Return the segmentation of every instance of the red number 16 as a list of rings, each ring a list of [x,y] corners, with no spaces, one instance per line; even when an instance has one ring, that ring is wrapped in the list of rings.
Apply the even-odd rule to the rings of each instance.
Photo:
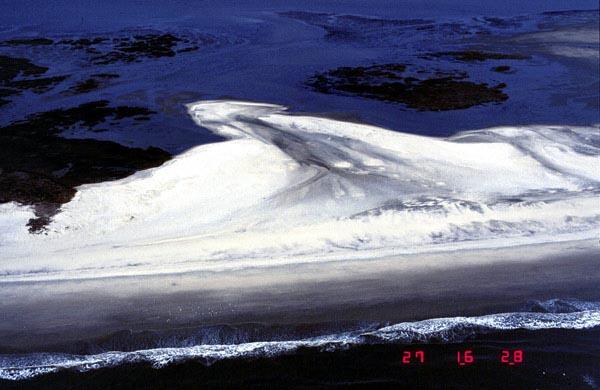
[[[473,351],[471,350],[465,350],[464,352],[458,351],[457,354],[457,362],[459,366],[464,366],[469,365],[474,363],[474,358]]]

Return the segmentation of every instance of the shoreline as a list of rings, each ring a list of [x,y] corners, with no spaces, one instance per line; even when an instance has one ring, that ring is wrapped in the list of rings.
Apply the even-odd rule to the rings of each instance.
[[[197,273],[42,282],[0,283],[0,291],[6,298],[0,305],[3,320],[0,324],[0,350],[29,352],[70,350],[75,344],[104,337],[125,330],[132,333],[148,331],[175,332],[190,332],[199,327],[215,325],[253,324],[291,326],[311,326],[364,322],[400,322],[452,316],[467,316],[516,311],[529,301],[559,298],[572,298],[584,300],[600,300],[600,267],[597,266],[600,250],[595,240],[566,243],[557,243],[525,248],[395,257],[375,260],[307,264],[216,273]]]
[[[485,252],[523,248],[539,248],[550,245],[576,245],[580,243],[593,244],[596,240],[596,230],[582,232],[563,234],[553,237],[541,237],[536,241],[530,241],[529,237],[516,237],[501,239],[480,240],[476,242],[481,246],[471,246],[472,241],[468,241],[445,244],[430,245],[420,250],[410,251],[394,248],[367,249],[336,253],[332,252],[321,255],[311,253],[293,256],[283,256],[279,259],[271,258],[251,258],[254,264],[240,267],[248,258],[235,257],[230,259],[202,260],[191,260],[164,264],[150,264],[138,263],[119,267],[115,267],[116,271],[108,271],[104,268],[79,269],[56,271],[41,270],[37,272],[0,274],[0,287],[4,284],[21,283],[54,282],[102,279],[150,277],[166,277],[176,275],[203,273],[210,274],[217,274],[225,272],[243,272],[247,270],[265,270],[297,266],[349,262],[379,261],[391,258],[409,258],[423,256],[449,255],[454,256],[460,253]],[[180,239],[186,241],[192,240],[193,236]],[[218,265],[210,266],[211,261]],[[496,245],[485,245],[489,243]]]
[[[468,388],[481,387],[499,389],[522,387],[526,384],[528,388],[592,388],[599,379],[596,368],[600,353],[594,342],[600,332],[598,328],[589,330],[561,330],[551,329],[532,332],[523,330],[495,333],[473,337],[469,341],[452,344],[396,344],[362,345],[336,351],[324,351],[317,348],[303,348],[293,352],[275,356],[229,358],[210,363],[200,360],[191,360],[175,363],[158,369],[146,363],[134,362],[82,372],[66,369],[22,380],[0,379],[0,386],[9,389],[72,388],[75,383],[86,388],[128,388],[143,386],[148,389],[179,388],[263,388],[267,387],[313,389],[318,388],[356,388],[397,388],[401,386],[443,388],[448,383],[459,383]],[[508,344],[525,348],[525,363],[510,367],[499,363],[499,356]],[[462,367],[456,364],[456,350],[473,349],[478,361],[473,367]],[[407,349],[425,351],[425,364],[401,364],[401,358]],[[555,340],[551,348],[547,347],[547,339]]]

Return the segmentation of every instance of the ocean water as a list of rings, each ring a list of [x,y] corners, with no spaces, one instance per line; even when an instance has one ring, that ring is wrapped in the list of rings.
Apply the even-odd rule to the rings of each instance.
[[[102,339],[105,345],[88,343],[88,350],[110,347],[125,349],[91,354],[49,353],[0,355],[0,384],[10,387],[16,380],[24,386],[56,386],[67,383],[79,372],[82,382],[99,388],[114,374],[112,381],[117,387],[132,384],[121,377],[125,373],[137,377],[151,368],[155,376],[159,369],[167,369],[166,377],[171,377],[174,370],[185,371],[184,367],[192,367],[200,377],[210,374],[222,375],[223,364],[232,370],[243,372],[250,366],[270,365],[265,361],[275,361],[284,366],[316,365],[320,359],[341,372],[331,372],[328,379],[297,373],[293,375],[288,386],[303,388],[312,380],[321,385],[327,382],[348,385],[380,380],[386,386],[413,382],[426,371],[434,371],[440,380],[423,379],[434,387],[443,387],[446,381],[461,386],[479,381],[497,389],[509,383],[541,383],[549,386],[570,384],[577,388],[595,388],[600,378],[600,347],[596,342],[600,325],[600,303],[568,299],[554,299],[546,301],[529,301],[519,312],[494,314],[476,317],[440,318],[396,324],[353,324],[354,330],[297,339],[304,332],[327,332],[327,328],[306,330],[262,327],[257,325],[210,327],[197,329],[186,334],[155,335],[138,338],[137,346],[133,334],[114,334],[110,340]],[[344,377],[343,370],[349,370],[349,356],[364,360],[368,365],[381,364],[387,366],[372,372]],[[475,353],[473,364],[462,364],[458,354],[468,350]],[[257,384],[277,384],[270,374],[256,374]],[[244,384],[224,377],[217,386],[235,386]],[[404,351],[421,351],[427,358],[407,358]],[[147,349],[137,349],[142,338]],[[465,383],[465,374],[460,369],[471,370]],[[560,379],[555,384],[551,378],[556,376]],[[481,371],[473,371],[476,363]],[[520,351],[521,355],[513,356],[515,351]],[[147,348],[151,345],[162,347]]]

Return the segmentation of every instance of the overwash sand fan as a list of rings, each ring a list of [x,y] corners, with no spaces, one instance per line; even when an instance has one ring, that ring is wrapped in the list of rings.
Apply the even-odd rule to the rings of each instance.
[[[600,381],[600,153],[598,4],[587,0],[542,3],[445,1],[433,5],[415,0],[191,2],[53,1],[25,0],[0,3],[0,389],[329,388],[598,388]]]

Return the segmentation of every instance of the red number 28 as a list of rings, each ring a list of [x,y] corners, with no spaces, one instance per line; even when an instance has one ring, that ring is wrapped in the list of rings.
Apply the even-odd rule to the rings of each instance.
[[[501,355],[501,363],[506,364],[513,366],[522,363],[524,359],[524,355],[523,350],[517,349],[519,350],[502,350]]]

